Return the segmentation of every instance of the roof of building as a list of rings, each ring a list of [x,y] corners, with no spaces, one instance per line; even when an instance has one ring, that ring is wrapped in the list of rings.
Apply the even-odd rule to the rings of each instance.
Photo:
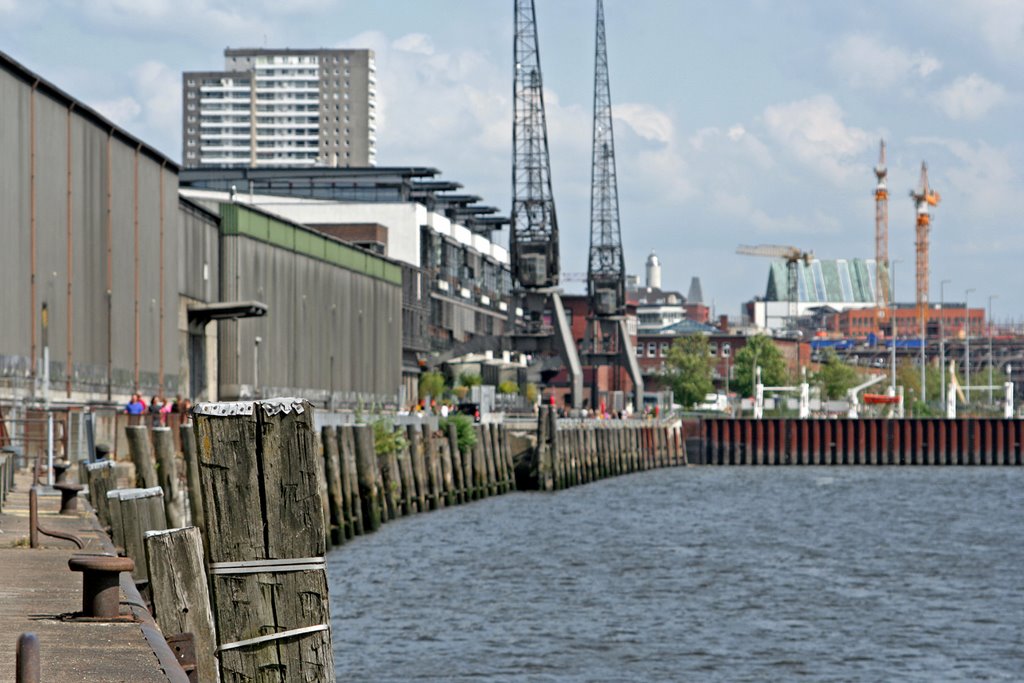
[[[691,304],[703,304],[703,297],[701,281],[699,277],[694,276],[691,280],[687,297],[687,302]]]
[[[180,171],[180,166],[170,158],[117,125],[95,110],[29,69],[2,51],[0,51],[0,66],[27,84],[73,110],[78,115],[90,120],[94,124],[110,132],[111,136],[137,149],[175,172]]]
[[[477,204],[482,198],[473,194],[452,192],[463,187],[459,182],[439,180],[440,170],[430,167],[219,167],[205,166],[181,170],[180,179],[182,187],[227,191],[252,192],[258,194],[309,198],[341,202],[416,202],[465,226],[472,232],[490,237],[493,231],[509,224],[508,217],[494,215],[499,211],[494,207]]]
[[[802,303],[871,303],[875,301],[877,271],[875,259],[855,259],[813,260],[808,264],[801,262],[796,263],[798,301]],[[779,259],[771,263],[765,297],[765,301],[789,301],[789,269],[785,260]]]
[[[666,326],[652,334],[665,335],[688,335],[702,333],[713,334],[720,332],[719,328],[703,323],[689,319],[685,319],[676,323]]]

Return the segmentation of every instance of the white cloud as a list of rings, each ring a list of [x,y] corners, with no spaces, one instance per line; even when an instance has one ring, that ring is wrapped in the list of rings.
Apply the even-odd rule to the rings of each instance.
[[[672,120],[667,114],[647,104],[629,103],[613,104],[613,116],[627,125],[639,136],[646,140],[668,144],[672,143],[675,135]]]
[[[133,96],[125,96],[113,100],[103,101],[95,103],[94,107],[104,116],[108,118],[116,124],[127,129],[136,124],[137,118],[142,111],[142,107]]]
[[[216,36],[229,44],[234,37],[250,43],[260,37],[272,34],[277,24],[263,16],[264,12],[254,11],[246,6],[220,0],[92,0],[82,5],[65,1],[68,12],[82,13],[103,27],[126,27],[135,32],[149,30],[165,37],[168,33],[186,35],[192,37],[199,35],[210,37]]]
[[[1003,86],[992,82],[977,74],[973,74],[957,79],[936,94],[936,100],[945,113],[954,120],[973,120],[981,118],[993,108],[1001,104],[1007,100],[1007,92]]]
[[[165,64],[155,61],[147,61],[132,71],[134,89],[142,105],[144,118],[146,126],[153,130],[176,131],[180,130],[181,92],[181,74]],[[162,150],[168,153],[175,154],[178,150]]]
[[[957,0],[953,5],[953,19],[960,28],[973,29],[987,45],[993,54],[1005,59],[1018,60],[1024,58],[1024,4],[1018,0]],[[942,3],[938,3],[937,7],[941,7]]]
[[[845,37],[836,44],[830,55],[830,64],[834,70],[845,78],[852,87],[882,89],[893,87],[914,79],[924,79],[940,69],[942,65],[938,59],[923,51],[910,53],[900,47],[883,44],[877,37],[861,34],[853,34]]]
[[[763,121],[769,133],[785,149],[792,153],[797,159],[837,184],[846,180],[855,168],[855,160],[877,140],[877,136],[855,127],[847,126],[843,120],[843,111],[831,96],[820,95],[782,105],[769,106],[763,113]]]

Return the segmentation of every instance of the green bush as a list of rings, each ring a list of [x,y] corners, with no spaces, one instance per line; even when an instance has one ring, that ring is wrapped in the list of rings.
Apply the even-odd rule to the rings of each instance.
[[[477,443],[477,439],[473,420],[470,416],[459,413],[453,413],[446,418],[442,418],[439,422],[439,426],[442,431],[447,434],[449,425],[456,425],[458,446],[460,451],[467,452],[473,448]]]
[[[396,429],[391,421],[386,418],[378,418],[371,423],[373,428],[374,434],[375,451],[378,456],[391,454],[399,452],[405,447],[407,442],[402,430]]]
[[[510,381],[503,381],[498,385],[497,389],[498,393],[507,394],[519,394],[519,388],[517,383]]]
[[[461,386],[467,387],[480,386],[483,382],[483,377],[479,374],[468,372],[464,372],[459,375],[458,381]]]

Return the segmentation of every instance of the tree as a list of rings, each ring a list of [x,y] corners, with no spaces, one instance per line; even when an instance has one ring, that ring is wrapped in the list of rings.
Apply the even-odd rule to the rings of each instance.
[[[735,355],[734,371],[735,381],[733,385],[744,396],[749,397],[753,395],[754,389],[754,369],[755,365],[762,368],[762,383],[767,386],[778,386],[785,385],[789,375],[784,358],[772,339],[765,335],[757,335],[747,339],[746,343]]]
[[[827,349],[820,370],[812,377],[812,382],[821,387],[824,399],[842,399],[846,397],[847,391],[859,383],[859,377],[855,369],[842,361],[833,349]]]
[[[508,394],[519,394],[519,388],[517,383],[512,381],[507,380],[500,383],[497,388],[497,393]]]
[[[482,385],[483,381],[482,376],[479,374],[466,371],[460,374],[458,380],[460,385],[466,387],[470,387]]]
[[[665,363],[667,369],[660,377],[673,391],[676,400],[685,407],[689,407],[704,400],[705,396],[714,390],[708,343],[707,337],[703,333],[677,338],[669,350]]]
[[[428,395],[439,399],[443,394],[445,389],[445,378],[442,373],[435,371],[422,373],[419,380],[418,391],[420,399],[426,398]]]

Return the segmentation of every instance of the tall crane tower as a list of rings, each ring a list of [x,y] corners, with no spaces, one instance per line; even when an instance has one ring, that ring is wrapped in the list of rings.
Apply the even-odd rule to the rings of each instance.
[[[626,304],[624,259],[621,238],[610,87],[603,6],[603,0],[596,0],[594,99],[592,141],[592,175],[590,221],[591,226],[587,281],[591,314],[588,319],[584,343],[584,361],[593,367],[591,398],[594,405],[598,402],[596,366],[626,367],[634,386],[635,408],[642,411],[643,380],[625,320]]]
[[[886,155],[886,146],[883,138],[880,142],[879,162],[874,169],[877,181],[875,190],[876,210],[875,241],[876,281],[876,304],[879,319],[883,318],[888,306],[889,300],[889,269],[888,246],[888,201]]]
[[[513,163],[512,171],[513,197],[511,215],[510,258],[518,306],[510,308],[510,320],[515,349],[527,352],[558,351],[571,381],[573,407],[580,407],[582,400],[582,367],[557,285],[560,271],[557,219],[552,189],[547,132],[534,0],[515,0]],[[522,311],[523,321],[517,320],[516,307]]]
[[[927,325],[929,292],[929,250],[930,214],[929,207],[937,205],[942,197],[929,186],[926,162],[922,161],[919,184],[917,190],[910,190],[910,197],[914,200],[916,211],[916,299],[919,321],[922,326]]]

